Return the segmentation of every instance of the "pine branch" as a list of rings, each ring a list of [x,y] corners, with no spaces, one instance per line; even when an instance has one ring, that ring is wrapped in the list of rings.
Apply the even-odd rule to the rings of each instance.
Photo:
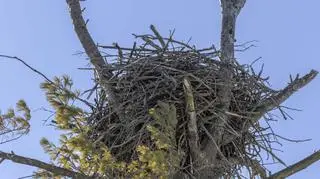
[[[39,168],[47,171],[57,175],[70,177],[76,179],[94,179],[94,177],[87,176],[83,174],[73,171],[63,168],[50,164],[34,159],[21,156],[17,155],[13,153],[7,153],[0,151],[0,157],[2,161],[5,160],[9,160],[13,162],[30,166]]]
[[[320,150],[310,155],[304,159],[282,170],[274,174],[267,178],[270,179],[282,179],[290,176],[306,168],[316,162],[320,160]]]

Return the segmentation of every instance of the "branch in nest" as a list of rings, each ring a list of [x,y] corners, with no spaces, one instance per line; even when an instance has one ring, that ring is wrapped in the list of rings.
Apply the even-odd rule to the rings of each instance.
[[[288,177],[306,168],[316,162],[320,160],[320,150],[310,155],[304,159],[282,170],[270,176],[268,179],[280,179]]]
[[[17,155],[13,153],[7,153],[0,151],[0,161],[6,160],[10,160],[13,162],[39,168],[58,175],[65,176],[77,179],[93,179],[94,177],[87,176],[83,174],[73,171],[50,164],[34,159],[21,156]]]
[[[193,94],[192,89],[192,87],[189,80],[186,78],[184,78],[183,83],[183,87],[185,95],[186,109],[187,109],[188,117],[188,132],[189,138],[188,136],[188,141],[192,156],[193,160],[203,161],[203,157],[200,150],[199,144],[199,140],[197,123],[196,112],[195,107]]]

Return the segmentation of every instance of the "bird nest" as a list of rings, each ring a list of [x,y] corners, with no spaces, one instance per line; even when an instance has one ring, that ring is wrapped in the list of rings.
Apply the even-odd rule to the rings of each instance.
[[[164,38],[155,33],[155,35],[135,35],[138,39],[138,45],[135,42],[132,48],[122,48],[115,44],[111,46],[99,46],[104,48],[104,53],[108,59],[113,59],[108,70],[112,70],[113,76],[108,83],[115,89],[118,100],[117,106],[112,106],[108,101],[108,97],[102,88],[97,90],[96,107],[89,118],[89,122],[93,129],[91,133],[91,139],[95,141],[101,141],[106,144],[117,159],[124,161],[130,161],[137,157],[135,150],[137,146],[143,144],[151,148],[155,147],[146,126],[154,120],[149,111],[161,103],[173,105],[176,110],[177,125],[175,127],[175,137],[178,149],[183,151],[185,155],[181,162],[181,167],[189,170],[192,163],[188,141],[188,115],[186,107],[186,101],[183,81],[187,78],[192,87],[193,98],[196,110],[197,126],[200,146],[213,138],[209,131],[221,120],[220,116],[223,112],[220,108],[218,93],[224,83],[221,70],[225,65],[219,58],[219,51],[212,47],[204,49],[197,49],[189,44],[171,39],[172,35],[168,38]],[[261,77],[262,71],[255,72],[251,65],[241,65],[235,62],[227,65],[232,69],[233,77],[229,84],[232,93],[230,105],[227,112],[228,119],[225,123],[223,136],[235,138],[229,142],[223,142],[219,143],[220,152],[217,157],[226,163],[225,167],[220,168],[221,172],[234,173],[242,167],[248,167],[253,171],[257,163],[263,163],[262,150],[278,159],[273,153],[271,145],[274,141],[274,134],[270,131],[270,127],[262,126],[256,121],[252,121],[250,117],[255,111],[259,104],[276,92],[268,87],[267,78]],[[121,110],[121,118],[118,114]]]

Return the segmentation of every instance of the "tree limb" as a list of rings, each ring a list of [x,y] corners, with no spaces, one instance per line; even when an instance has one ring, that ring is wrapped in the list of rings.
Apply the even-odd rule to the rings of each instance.
[[[17,155],[13,153],[7,153],[0,151],[0,156],[1,160],[10,160],[13,162],[17,163],[31,166],[39,168],[58,175],[71,177],[75,179],[94,179],[94,177],[87,176],[83,174],[76,172],[63,168],[50,164],[34,159],[21,156]]]
[[[297,78],[291,82],[288,86],[283,89],[276,94],[270,97],[260,104],[255,110],[255,112],[258,114],[254,117],[253,122],[257,122],[263,115],[279,106],[282,103],[286,100],[297,91],[305,86],[310,82],[317,76],[318,72],[314,70],[311,70],[309,73],[302,77],[301,78]]]
[[[316,162],[320,160],[320,150],[314,153],[302,160],[280,171],[270,176],[268,179],[282,179],[290,176],[306,168]]]
[[[219,108],[222,113],[215,126],[209,130],[214,138],[215,142],[219,145],[222,141],[222,136],[224,133],[224,127],[228,120],[228,116],[225,112],[229,109],[231,98],[232,83],[233,73],[231,65],[234,63],[235,59],[234,53],[235,33],[236,19],[246,1],[247,0],[221,0],[222,14],[222,19],[221,42],[221,54],[220,59],[222,63],[220,71],[222,72],[220,77],[224,85],[220,85],[218,90],[217,95],[219,102]],[[209,141],[204,146],[204,151],[211,164],[215,163],[216,157],[218,150],[214,143]]]
[[[247,117],[252,120],[252,124],[257,122],[268,112],[274,109],[289,98],[291,96],[300,89],[306,86],[310,82],[317,76],[318,72],[312,69],[309,73],[304,76],[300,78],[297,78],[291,82],[288,86],[281,90],[277,93],[267,99],[263,102],[254,110],[253,115]],[[237,136],[227,133],[229,134],[225,134],[223,141],[223,145],[227,144],[233,141]],[[248,123],[245,127],[244,131],[245,130],[249,128],[251,123]]]
[[[114,89],[108,82],[109,79],[113,76],[112,72],[109,67],[110,67],[110,65],[106,63],[98,48],[92,38],[86,26],[86,23],[82,15],[82,12],[79,0],[66,0],[67,3],[69,7],[70,14],[74,27],[74,29],[86,53],[90,59],[90,61],[94,67],[97,72],[99,78],[99,82],[100,84],[106,92],[107,93],[109,102],[115,106],[119,106],[117,99],[116,93]]]

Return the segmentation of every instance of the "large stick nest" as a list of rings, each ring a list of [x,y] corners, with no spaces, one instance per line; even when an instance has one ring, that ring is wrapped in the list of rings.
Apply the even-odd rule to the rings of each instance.
[[[168,38],[162,38],[156,32],[155,35],[136,35],[141,45],[134,44],[133,48],[121,48],[116,44],[112,46],[104,46],[107,59],[113,59],[109,69],[114,75],[109,81],[117,93],[119,105],[113,106],[108,103],[108,98],[102,89],[98,90],[96,101],[96,107],[89,120],[93,128],[91,138],[105,143],[119,160],[130,161],[136,157],[135,149],[137,145],[143,144],[153,148],[154,144],[146,127],[153,119],[147,111],[156,106],[159,101],[174,105],[177,113],[176,140],[180,150],[187,154],[181,162],[182,167],[191,165],[188,143],[188,139],[186,103],[183,87],[183,79],[187,77],[192,84],[199,136],[200,145],[210,140],[212,136],[208,132],[217,122],[222,113],[219,109],[219,100],[216,94],[223,84],[220,70],[225,64],[219,60],[219,51],[213,47],[198,50],[193,46],[172,39],[172,35]],[[231,82],[232,96],[228,113],[230,117],[225,126],[225,134],[238,136],[232,142],[220,145],[220,152],[218,157],[222,161],[231,160],[236,162],[225,162],[226,166],[221,168],[221,172],[232,174],[243,166],[248,167],[252,171],[257,162],[262,163],[261,151],[265,151],[275,157],[272,153],[271,144],[274,139],[270,132],[268,127],[263,127],[256,123],[252,123],[249,117],[259,104],[276,92],[268,87],[266,79],[261,77],[262,70],[256,73],[250,65],[241,65],[236,63],[228,64],[232,69],[233,77]],[[117,115],[120,109],[122,114],[122,120]]]

